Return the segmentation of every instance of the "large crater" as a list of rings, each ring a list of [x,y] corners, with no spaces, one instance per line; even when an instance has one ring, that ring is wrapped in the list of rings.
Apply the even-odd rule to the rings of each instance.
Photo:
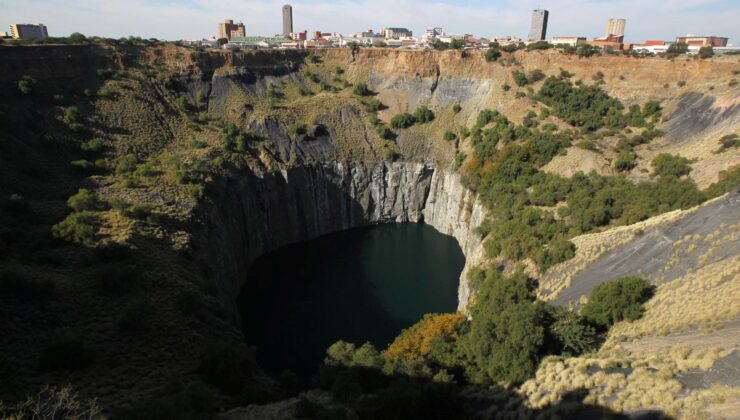
[[[224,302],[236,311],[234,299],[239,294],[251,266],[258,257],[289,244],[310,240],[329,233],[380,223],[405,222],[424,222],[444,234],[454,236],[467,259],[458,290],[458,310],[466,311],[471,295],[466,279],[468,270],[482,255],[481,240],[472,230],[482,222],[484,213],[475,196],[461,185],[457,175],[424,163],[399,163],[356,164],[334,163],[298,166],[279,172],[261,174],[247,173],[242,176],[223,179],[211,188],[210,204],[203,206],[201,212],[204,224],[202,249],[205,264],[211,270]]]

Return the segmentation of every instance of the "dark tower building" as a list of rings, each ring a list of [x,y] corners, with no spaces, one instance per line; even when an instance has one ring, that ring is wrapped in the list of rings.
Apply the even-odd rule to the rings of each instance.
[[[540,9],[536,9],[533,11],[529,37],[529,41],[541,41],[546,39],[546,33],[549,14],[548,10]]]
[[[283,17],[283,35],[287,37],[293,32],[292,5],[284,5],[282,9]]]

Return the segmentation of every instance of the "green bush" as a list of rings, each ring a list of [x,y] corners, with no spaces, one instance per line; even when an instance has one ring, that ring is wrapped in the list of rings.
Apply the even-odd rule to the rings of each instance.
[[[378,125],[376,129],[377,134],[383,139],[385,140],[389,140],[393,139],[394,135],[393,131],[386,126],[384,125]]]
[[[94,210],[97,205],[97,197],[95,193],[87,189],[82,188],[78,190],[76,194],[70,197],[67,201],[68,206],[75,211]]]
[[[413,125],[416,121],[414,115],[407,113],[403,113],[394,116],[391,120],[390,124],[392,128],[400,129],[407,128]]]
[[[501,56],[501,51],[497,48],[493,48],[493,47],[488,49],[485,55],[485,58],[487,62],[494,62],[498,60]]]
[[[639,277],[632,276],[622,278],[598,285],[591,293],[588,303],[581,309],[581,315],[591,322],[603,328],[609,328],[614,324],[623,320],[632,321],[641,318],[645,310],[644,305],[654,294],[655,288],[647,281]]]
[[[85,211],[71,213],[62,221],[52,226],[52,235],[57,238],[72,242],[79,245],[92,246],[95,242],[96,229],[94,225],[96,219],[93,213]]]
[[[535,83],[545,78],[545,74],[540,70],[538,69],[534,69],[526,78],[528,83]]]
[[[668,48],[665,54],[667,58],[673,58],[679,55],[686,54],[688,51],[688,45],[684,43],[674,43],[676,44],[671,44]]]
[[[394,162],[401,158],[401,154],[398,151],[396,147],[387,144],[383,146],[383,151],[384,159],[389,162]]]
[[[457,135],[453,132],[449,130],[446,130],[443,136],[443,139],[447,141],[452,141],[457,139]]]
[[[426,106],[419,106],[413,114],[415,122],[421,124],[433,121],[435,117],[434,113]]]
[[[523,86],[527,85],[529,81],[528,80],[526,75],[523,71],[519,70],[514,70],[512,74],[513,79],[517,86]]]
[[[614,168],[619,172],[623,172],[632,170],[636,165],[637,154],[633,152],[621,152],[618,156],[614,163]]]
[[[471,313],[472,317],[469,332],[460,338],[463,351],[476,366],[471,381],[487,383],[501,381],[521,383],[533,375],[544,352],[546,333],[544,325],[547,314],[545,305],[536,303],[534,292],[537,283],[519,271],[506,278],[496,270],[492,270],[479,289]]]
[[[577,54],[581,57],[590,57],[600,52],[601,50],[600,48],[596,46],[592,46],[588,44],[585,44],[580,46],[577,50]]]
[[[522,48],[524,44],[515,44],[511,43],[513,44],[508,44],[501,47],[501,50],[505,52],[510,53],[517,51],[517,50]]]
[[[372,91],[368,88],[367,84],[363,82],[360,82],[354,85],[353,92],[354,94],[360,96],[368,96],[372,94]]]
[[[598,151],[598,147],[597,146],[593,141],[588,140],[584,140],[577,143],[576,142],[576,146],[583,149],[593,151]]]
[[[526,49],[527,51],[538,50],[545,50],[553,48],[553,45],[548,42],[543,40],[544,41],[537,41],[526,45]]]
[[[135,171],[137,167],[137,160],[136,156],[132,154],[128,154],[119,160],[116,166],[116,173],[120,175],[123,174],[129,174]]]
[[[607,115],[613,119],[619,117],[619,123],[611,123],[617,125],[622,124],[621,112],[623,105],[616,99],[612,98],[599,87],[582,85],[574,87],[570,80],[548,77],[540,89],[537,99],[552,108],[555,115],[572,125],[588,131],[594,131],[604,126]],[[637,110],[639,114],[639,106]]]
[[[39,360],[39,368],[42,372],[61,371],[77,371],[85,369],[93,363],[94,356],[91,350],[86,347],[82,341],[74,337],[60,336],[55,338],[43,348]]]
[[[453,111],[455,114],[459,113],[462,109],[461,105],[459,103],[455,103],[457,104],[453,105]]]
[[[559,307],[553,307],[555,319],[550,329],[552,334],[559,343],[560,349],[559,353],[567,357],[574,357],[586,353],[595,349],[598,342],[598,335],[594,327],[590,325],[586,319],[574,311]]]
[[[257,370],[255,355],[255,349],[242,343],[220,342],[208,346],[201,357],[200,365],[198,371],[204,382],[213,386],[225,393],[231,395],[238,394],[248,383],[253,381]]]
[[[653,176],[664,177],[679,178],[689,174],[692,170],[690,163],[688,159],[678,155],[672,155],[663,153],[654,158],[652,162],[653,172]]]
[[[86,175],[95,173],[98,167],[94,163],[89,161],[85,159],[81,159],[79,160],[71,161],[70,164],[78,171],[82,174],[86,174]]]
[[[17,85],[19,91],[24,95],[29,95],[33,93],[33,89],[37,83],[35,79],[29,76],[26,75],[22,76]]]
[[[84,143],[80,146],[82,151],[93,153],[98,153],[103,149],[105,145],[103,141],[99,139],[93,139]]]
[[[559,236],[553,240],[544,248],[540,248],[540,250],[535,257],[535,260],[539,268],[542,273],[546,272],[548,268],[561,262],[567,261],[575,256],[576,248],[574,244],[563,236]]]
[[[727,150],[733,148],[740,148],[740,136],[737,134],[731,134],[721,137],[719,140],[720,148],[714,153],[719,153]]]
[[[379,100],[372,98],[374,99],[369,99],[366,103],[367,108],[369,112],[375,112],[383,110],[387,108],[387,106],[380,101]]]

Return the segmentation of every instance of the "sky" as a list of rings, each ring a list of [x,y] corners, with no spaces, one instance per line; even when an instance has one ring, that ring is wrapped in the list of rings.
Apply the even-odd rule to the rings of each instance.
[[[486,38],[509,35],[527,37],[532,9],[540,7],[550,11],[547,38],[554,36],[577,35],[590,38],[603,35],[608,18],[627,18],[626,42],[639,42],[649,39],[672,40],[687,33],[729,37],[731,44],[740,45],[740,0],[474,0],[315,0],[311,1],[292,1],[294,30],[339,32],[345,35],[368,29],[378,30],[384,27],[406,27],[419,35],[428,27],[442,26],[447,33],[465,34],[469,33]],[[217,34],[217,23],[226,19],[243,20],[248,35],[272,35],[281,32],[281,9],[286,0],[68,0],[0,0],[0,29],[12,23],[45,23],[51,36],[66,36],[73,32],[109,37],[136,36],[171,40],[204,38]]]

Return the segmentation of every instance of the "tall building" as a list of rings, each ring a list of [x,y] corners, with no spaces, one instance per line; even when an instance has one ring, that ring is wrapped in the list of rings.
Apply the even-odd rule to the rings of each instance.
[[[293,32],[293,27],[292,6],[290,5],[284,5],[282,9],[283,19],[283,35],[288,36]]]
[[[245,26],[242,22],[233,23],[233,20],[228,19],[221,23],[219,23],[219,39],[226,38],[224,39],[230,40],[234,37],[246,37]]]
[[[624,36],[625,32],[626,20],[624,19],[609,19],[607,23],[605,34],[605,38],[612,36]]]
[[[546,39],[547,23],[548,23],[549,11],[542,9],[536,9],[533,11],[531,25],[528,39],[531,41],[541,41]]]
[[[15,39],[28,39],[47,38],[48,34],[46,26],[40,23],[38,24],[10,24],[10,36]]]

